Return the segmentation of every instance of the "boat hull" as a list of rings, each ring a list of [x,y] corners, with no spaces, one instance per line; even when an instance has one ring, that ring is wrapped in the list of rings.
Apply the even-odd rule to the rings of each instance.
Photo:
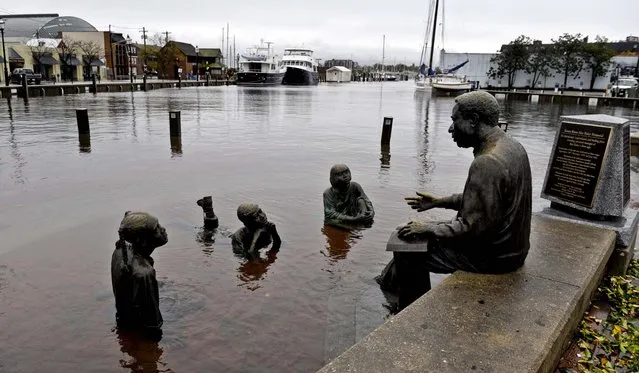
[[[319,82],[319,76],[317,72],[309,71],[308,70],[291,67],[287,67],[287,69],[284,75],[282,82],[283,85],[317,85]]]
[[[473,88],[471,83],[444,84],[440,83],[432,83],[432,89],[438,92],[447,93],[457,93],[468,92]]]
[[[239,72],[237,75],[237,79],[236,84],[239,86],[266,86],[281,85],[284,77],[284,73],[273,73],[251,72]]]

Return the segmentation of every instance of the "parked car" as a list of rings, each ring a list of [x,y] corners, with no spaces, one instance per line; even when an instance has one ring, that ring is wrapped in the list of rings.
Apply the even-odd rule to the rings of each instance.
[[[30,69],[18,68],[13,70],[9,81],[13,84],[22,84],[22,80],[24,75],[26,75],[28,83],[35,84],[40,84],[42,79],[41,74],[36,74]]]
[[[632,77],[620,77],[618,80],[610,85],[610,93],[612,97],[636,97],[639,84],[636,78]]]

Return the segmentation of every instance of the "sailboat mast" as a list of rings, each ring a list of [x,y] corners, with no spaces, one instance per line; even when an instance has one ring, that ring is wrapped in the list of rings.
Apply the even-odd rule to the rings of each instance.
[[[432,67],[433,61],[433,57],[435,42],[437,23],[437,14],[438,12],[439,0],[436,0],[435,7],[435,9],[433,21],[433,30],[431,43],[431,47],[429,63],[429,69],[433,69],[434,72],[434,70]]]
[[[384,73],[385,67],[385,33],[383,36],[383,46],[382,63],[382,74]]]

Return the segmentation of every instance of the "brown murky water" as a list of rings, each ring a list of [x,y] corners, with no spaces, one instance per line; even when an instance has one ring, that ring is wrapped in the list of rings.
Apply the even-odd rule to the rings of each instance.
[[[461,190],[473,152],[456,147],[447,133],[453,98],[415,94],[411,83],[324,85],[308,88],[247,89],[224,87],[59,97],[41,99],[0,101],[0,363],[0,372],[157,372],[313,372],[383,322],[387,316],[386,301],[373,280],[391,256],[383,250],[391,229],[415,216],[405,205],[402,197],[420,189],[445,194]],[[158,216],[169,232],[169,243],[155,252],[164,324],[164,339],[155,345],[115,332],[109,265],[119,222],[125,210],[146,210]],[[322,192],[328,185],[328,171],[333,163],[347,163],[375,205],[376,219],[373,228],[350,234],[322,226]],[[505,106],[502,116],[510,122],[509,132],[525,145],[531,158],[536,197],[540,190],[558,118],[561,114],[585,113],[586,107],[515,103]],[[232,255],[229,240],[223,235],[241,226],[235,215],[236,206],[249,200],[259,203],[277,225],[284,244],[276,257],[264,255],[261,261],[247,262]],[[223,228],[213,243],[200,236],[201,211],[194,201],[207,194],[213,195],[215,209]],[[80,151],[75,124],[75,108],[89,108],[92,135],[90,152]],[[168,110],[182,110],[182,152],[172,152],[169,141]],[[390,156],[379,151],[382,116],[395,117]],[[632,111],[602,107],[598,111],[632,118]],[[545,201],[535,201],[536,210],[545,205]],[[634,170],[633,191],[639,190]]]

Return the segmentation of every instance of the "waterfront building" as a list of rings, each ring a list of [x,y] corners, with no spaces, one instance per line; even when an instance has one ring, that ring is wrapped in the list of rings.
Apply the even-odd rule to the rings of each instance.
[[[177,79],[179,75],[183,80],[189,76],[194,76],[198,74],[196,70],[199,64],[200,72],[200,76],[204,76],[207,71],[215,78],[221,78],[223,73],[223,66],[221,63],[223,56],[220,48],[200,48],[196,51],[196,47],[189,43],[174,41],[169,41],[166,45],[162,47],[159,53],[170,58],[173,63],[169,66],[164,66],[165,70],[162,72],[167,79]],[[181,68],[181,75],[179,72]]]
[[[326,82],[335,82],[339,83],[344,82],[351,82],[351,70],[343,66],[334,66],[326,70]]]
[[[332,60],[327,60],[323,63],[325,68],[330,68],[336,66],[342,66],[352,70],[360,66],[359,65],[358,63],[350,59],[330,59]]]
[[[453,53],[442,50],[440,56],[440,69],[445,70],[458,65],[468,60],[468,63],[457,70],[456,75],[463,76],[480,88],[505,88],[507,84],[507,77],[495,79],[489,77],[488,72],[492,64],[490,60],[498,53]],[[635,37],[628,37],[625,41],[609,43],[608,46],[617,53],[611,60],[609,71],[604,76],[600,76],[595,79],[594,90],[605,90],[615,75],[615,70],[618,66],[622,75],[635,75],[639,66],[639,42],[633,41]],[[569,90],[588,90],[592,71],[582,70],[577,77],[570,75],[565,88]],[[549,76],[540,78],[534,89],[554,89],[563,86],[563,75],[552,70]],[[524,71],[518,71],[513,86],[515,88],[532,88],[532,76]]]

